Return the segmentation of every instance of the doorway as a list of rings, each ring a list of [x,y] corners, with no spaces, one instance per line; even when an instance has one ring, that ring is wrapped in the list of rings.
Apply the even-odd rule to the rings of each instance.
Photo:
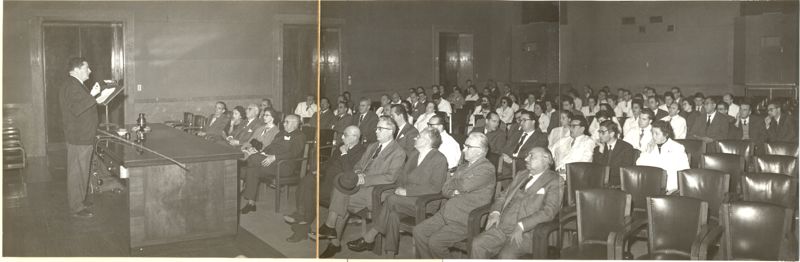
[[[337,104],[336,103],[337,96],[343,92],[341,78],[341,48],[340,28],[322,28],[320,35],[320,44],[321,48],[320,53],[320,92],[322,96],[328,98],[332,108],[336,108]]]
[[[90,87],[96,82],[101,82],[105,80],[115,80],[122,86],[124,78],[123,22],[85,22],[63,21],[43,21],[42,26],[42,41],[45,123],[46,149],[50,168],[60,169],[66,167],[65,142],[58,91],[61,85],[69,75],[66,61],[73,57],[82,57],[87,60],[92,71],[89,78],[84,84]],[[117,98],[108,104],[109,122],[119,125],[124,124],[124,99]],[[98,119],[105,119],[105,109],[102,105],[98,109]]]
[[[473,47],[474,35],[470,33],[448,32],[439,32],[438,37],[438,45],[437,49],[438,53],[437,60],[439,61],[438,66],[438,83],[449,88],[458,85],[464,85],[467,80],[473,80],[474,76],[473,51]]]
[[[285,114],[289,114],[293,113],[296,105],[300,102],[305,101],[305,97],[309,95],[316,95],[316,77],[318,60],[316,55],[317,47],[317,29],[316,25],[310,24],[285,24],[283,27],[282,40],[283,38],[283,74],[282,72],[283,86],[282,109]]]

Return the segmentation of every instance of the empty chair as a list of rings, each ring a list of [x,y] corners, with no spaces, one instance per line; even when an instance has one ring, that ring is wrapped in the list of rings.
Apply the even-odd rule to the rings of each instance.
[[[678,172],[678,191],[680,196],[693,197],[707,202],[709,209],[709,216],[714,223],[717,224],[719,211],[719,207],[728,199],[730,179],[730,175],[724,172],[720,171],[705,169],[686,169]]]
[[[754,153],[754,146],[751,141],[735,140],[720,140],[714,142],[714,147],[715,153],[722,153],[740,155],[746,158],[751,158]]]
[[[786,208],[796,208],[796,197],[797,179],[793,177],[782,174],[768,173],[746,173],[742,176],[741,187],[742,185],[741,199],[745,201],[770,203],[782,206]]]
[[[690,163],[690,167],[695,168],[699,168],[700,156],[706,153],[706,150],[704,142],[700,140],[686,139],[674,139],[674,141],[679,143],[684,146],[685,150],[689,157]]]
[[[776,155],[767,155],[765,156],[758,156],[754,157],[755,171],[765,173],[776,173],[783,174],[795,177],[798,177],[797,159],[796,157]]]
[[[729,192],[739,192],[739,188],[738,184],[741,173],[745,172],[745,161],[743,156],[731,154],[719,153],[708,153],[701,156],[700,168],[721,171],[730,175],[730,188]]]
[[[798,157],[798,143],[782,142],[768,142],[761,146],[762,150],[762,154],[767,155],[776,155],[791,156]]]
[[[631,196],[621,191],[608,189],[590,189],[576,192],[576,212],[578,228],[578,244],[561,250],[561,259],[622,259],[614,257],[614,252],[608,252],[616,243],[624,228],[631,211]],[[569,219],[569,217],[562,217],[562,219]]]
[[[707,227],[708,205],[705,201],[689,197],[675,196],[647,197],[648,229],[648,253],[636,259],[645,260],[689,260],[692,256],[692,251],[696,251],[704,236],[711,230]],[[615,249],[621,251],[621,246]],[[620,253],[614,256],[619,257]]]
[[[668,177],[666,171],[660,168],[647,166],[620,167],[620,174],[621,190],[631,195],[632,199],[632,205],[631,224],[639,226],[627,229],[637,235],[637,239],[646,240],[644,228],[646,220],[646,213],[647,207],[646,197],[661,196],[666,194],[667,179]],[[628,248],[636,241],[625,241],[629,244],[625,247]]]
[[[704,239],[698,249],[698,259],[706,255],[709,247],[713,246],[719,243],[722,260],[784,260],[780,255],[784,253],[782,249],[788,247],[787,240],[787,235],[790,231],[790,227],[792,211],[781,206],[772,204],[755,202],[740,201],[732,203],[726,203],[722,205],[720,215],[721,225],[713,229]]]

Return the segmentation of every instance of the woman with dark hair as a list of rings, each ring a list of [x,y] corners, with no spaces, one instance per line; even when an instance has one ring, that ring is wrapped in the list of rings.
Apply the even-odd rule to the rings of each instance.
[[[497,108],[496,111],[500,117],[501,121],[507,125],[509,125],[513,122],[514,116],[514,111],[511,106],[512,105],[512,101],[510,98],[506,97],[502,97],[500,101],[500,107]]]
[[[232,116],[229,124],[227,128],[225,134],[227,135],[225,139],[228,143],[234,146],[238,145],[231,142],[235,139],[234,138],[239,136],[244,129],[245,131],[246,121],[245,122],[246,113],[244,107],[240,106],[236,106],[232,111]]]
[[[413,108],[412,103],[406,100],[402,100],[401,103],[407,112],[412,112],[413,110]],[[409,123],[414,123],[414,118],[411,114],[407,114],[407,119],[405,120]]]
[[[550,121],[550,115],[544,112],[543,105],[540,103],[534,103],[532,112],[533,112],[537,120],[538,125],[538,129],[543,133],[548,133],[547,129]]]
[[[463,108],[465,101],[465,99],[462,93],[460,88],[458,86],[454,86],[452,91],[448,96],[448,101],[453,105],[453,109],[459,109]]]
[[[470,85],[467,89],[467,95],[464,100],[467,101],[477,101],[480,99],[480,95],[479,95],[475,86],[474,85]]]
[[[570,122],[574,117],[571,111],[564,110],[560,110],[556,116],[558,116],[559,125],[551,130],[548,136],[548,141],[550,145],[552,145],[562,138],[570,136]],[[555,120],[551,116],[551,122]]]
[[[244,159],[247,159],[251,155],[256,153],[265,147],[271,144],[279,130],[277,123],[281,120],[277,118],[276,112],[272,109],[266,109],[262,115],[262,119],[265,124],[254,131],[252,138],[248,141],[242,144],[241,150],[245,153]]]
[[[489,97],[481,95],[478,100],[477,99],[478,103],[475,107],[470,117],[469,121],[469,125],[473,127],[477,127],[482,126],[483,121],[478,121],[478,118],[485,119],[490,111],[491,112],[493,107],[490,101]]]
[[[436,113],[437,109],[437,107],[436,103],[432,100],[429,100],[425,102],[425,113],[421,114],[418,118],[414,123],[415,128],[416,128],[420,131],[421,131],[427,127],[428,127],[428,122],[432,116],[433,117]]]
[[[678,189],[678,181],[677,172],[680,170],[689,169],[689,160],[684,148],[681,144],[674,141],[674,134],[671,126],[667,121],[658,120],[652,123],[652,140],[648,145],[644,147],[639,157],[636,162],[637,165],[658,167],[664,169],[667,173],[668,177],[667,186],[667,191],[671,192]]]
[[[518,100],[517,95],[513,93],[510,93],[507,97],[511,100],[511,104],[510,105],[513,111],[516,112],[520,109],[520,106]]]

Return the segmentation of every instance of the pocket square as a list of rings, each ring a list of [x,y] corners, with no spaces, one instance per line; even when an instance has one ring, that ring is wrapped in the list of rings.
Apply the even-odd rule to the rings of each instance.
[[[544,188],[540,188],[536,193],[538,195],[545,194],[545,190]]]

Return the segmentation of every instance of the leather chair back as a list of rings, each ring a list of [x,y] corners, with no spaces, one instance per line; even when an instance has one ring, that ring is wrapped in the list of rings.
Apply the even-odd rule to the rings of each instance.
[[[767,156],[758,156],[754,157],[754,163],[756,166],[756,172],[769,173],[775,173],[788,175],[794,177],[798,177],[797,157],[774,155],[769,155]]]
[[[575,201],[574,197],[577,190],[595,189],[603,188],[608,183],[609,175],[609,167],[607,166],[593,163],[583,162],[579,162],[575,163],[569,163],[565,165],[566,169],[567,186],[568,194],[568,200],[567,205],[575,205]]]
[[[752,158],[754,151],[754,146],[751,141],[735,140],[720,140],[715,142],[714,143],[715,153],[720,153],[740,155],[748,159]]]
[[[706,153],[701,158],[700,168],[721,171],[730,175],[730,192],[739,192],[739,187],[738,183],[742,172],[745,172],[745,160],[743,156],[731,154],[719,153]]]
[[[183,124],[190,126],[193,126],[194,124],[194,114],[190,112],[184,112],[183,115]]]
[[[706,202],[696,198],[679,196],[663,196],[659,197],[647,197],[648,204],[647,208],[648,216],[648,249],[651,259],[657,259],[660,254],[673,254],[677,253],[684,256],[689,260],[691,253],[692,245],[706,224],[709,210]]]
[[[609,233],[613,231],[619,231],[624,225],[627,217],[630,216],[631,208],[631,196],[622,191],[607,189],[591,189],[576,191],[576,205],[579,243],[606,243]]]
[[[206,123],[206,117],[201,115],[194,115],[193,126],[198,127],[204,127]]]
[[[690,167],[698,169],[701,155],[706,153],[706,150],[704,142],[700,140],[686,139],[676,139],[673,140],[683,145],[688,156],[690,161]]]
[[[791,156],[798,157],[798,143],[782,142],[768,142],[763,144],[762,148],[763,154],[768,155],[776,155]]]
[[[793,177],[782,174],[768,173],[745,173],[742,177],[741,186],[742,184],[742,200],[746,201],[770,203],[783,206],[785,208],[796,208],[797,179]]]
[[[666,194],[667,176],[666,171],[660,168],[647,166],[631,166],[629,167],[620,167],[620,172],[621,190],[631,195],[633,203],[633,211],[640,214],[646,213],[646,198],[654,196],[662,196]]]
[[[705,169],[687,169],[678,171],[678,187],[680,196],[697,198],[706,202],[709,208],[709,215],[714,221],[718,221],[719,209],[729,191],[730,175],[721,171]]]
[[[727,260],[778,260],[780,251],[786,237],[786,233],[790,231],[791,211],[780,206],[764,203],[739,201],[738,202],[722,204],[720,216],[724,230],[721,243],[723,254],[722,259]]]

